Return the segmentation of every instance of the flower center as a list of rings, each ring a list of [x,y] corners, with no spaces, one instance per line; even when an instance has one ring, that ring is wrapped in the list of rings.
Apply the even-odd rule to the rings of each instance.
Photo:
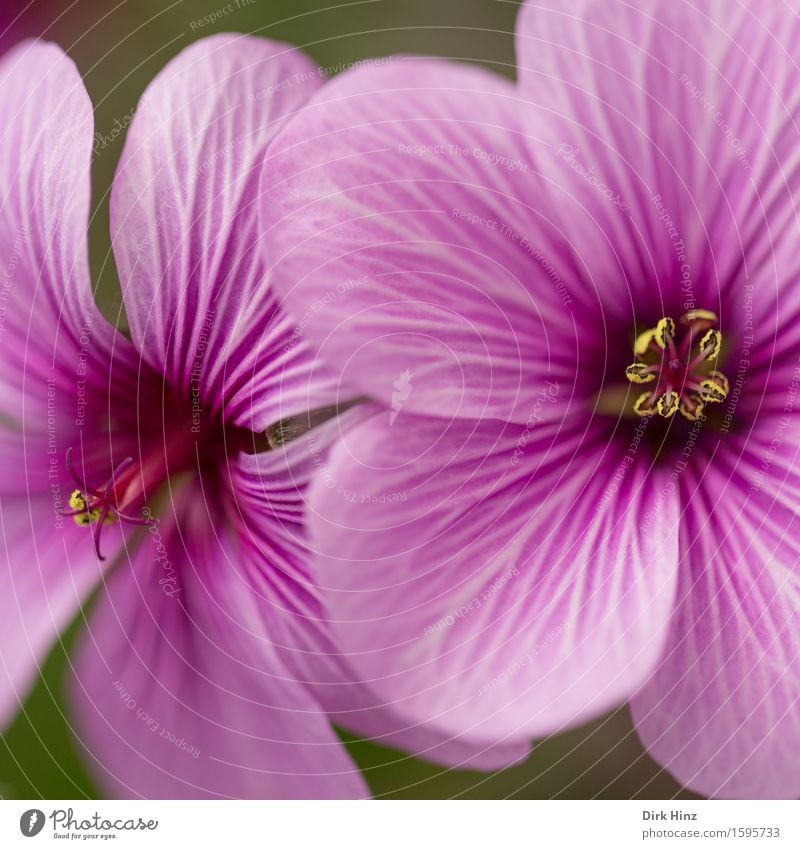
[[[728,395],[729,383],[725,375],[717,370],[717,362],[722,344],[722,335],[717,328],[718,318],[712,311],[697,309],[686,313],[677,324],[672,318],[664,317],[654,327],[638,335],[634,343],[635,362],[626,367],[626,375],[629,381],[636,384],[653,384],[651,388],[637,397],[633,406],[634,412],[640,416],[659,415],[668,419],[678,412],[689,421],[698,421],[707,403],[721,403]]]
[[[100,560],[105,560],[100,551],[100,534],[103,526],[115,523],[118,518],[134,524],[147,524],[145,519],[128,515],[122,511],[120,504],[121,483],[128,479],[134,466],[133,457],[128,457],[118,465],[107,482],[101,487],[94,487],[88,484],[76,470],[72,458],[72,447],[66,452],[66,463],[69,473],[79,488],[73,491],[69,500],[70,511],[65,511],[64,515],[73,517],[76,524],[83,526],[94,526],[93,538],[96,554]]]
[[[146,420],[136,424],[137,442],[144,447],[137,458],[127,457],[114,468],[109,477],[100,485],[92,485],[75,465],[71,446],[66,453],[66,467],[76,486],[69,499],[70,510],[64,512],[63,516],[71,516],[78,525],[92,528],[92,536],[96,553],[100,560],[105,560],[100,551],[100,538],[103,527],[121,521],[138,525],[147,525],[153,522],[152,517],[144,518],[141,510],[170,477],[193,469],[199,474],[215,474],[221,462],[240,453],[254,454],[274,450],[367,399],[361,397],[342,403],[313,409],[277,422],[262,433],[227,424],[203,413],[197,418],[194,413],[189,417],[183,404],[170,397],[160,418],[171,424],[162,431],[145,431]]]
[[[95,550],[99,559],[104,559],[99,548],[102,528],[120,521],[145,526],[153,521],[142,516],[142,509],[170,477],[191,470],[201,473],[211,472],[227,456],[234,456],[241,451],[258,451],[270,448],[266,440],[247,430],[204,417],[199,425],[190,418],[183,407],[168,398],[163,420],[170,423],[160,431],[138,428],[136,440],[141,447],[140,455],[125,457],[102,483],[89,480],[81,462],[76,467],[71,446],[66,453],[66,468],[76,486],[69,499],[70,510],[64,512],[64,516],[72,516],[77,525],[91,527]]]
[[[191,467],[196,461],[198,445],[183,428],[176,428],[161,439],[148,441],[140,458],[127,457],[114,468],[107,480],[100,485],[93,485],[74,467],[72,447],[66,450],[66,467],[77,487],[72,493],[69,500],[70,510],[63,515],[72,516],[77,525],[93,527],[92,536],[98,559],[105,560],[100,551],[100,539],[102,528],[121,520],[128,523],[144,525],[150,521],[141,517],[141,511],[148,500],[170,476]]]

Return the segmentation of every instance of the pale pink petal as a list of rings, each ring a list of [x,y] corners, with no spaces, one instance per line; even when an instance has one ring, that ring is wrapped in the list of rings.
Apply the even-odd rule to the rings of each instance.
[[[440,731],[404,717],[365,685],[335,644],[313,572],[308,565],[311,560],[304,523],[306,490],[316,476],[326,476],[327,454],[333,440],[376,412],[374,406],[359,407],[287,444],[283,449],[256,455],[242,455],[230,469],[231,501],[240,517],[237,523],[243,547],[248,553],[240,568],[230,570],[230,580],[240,582],[258,603],[275,648],[294,677],[310,689],[334,722],[365,738],[441,764],[458,768],[499,769],[524,759],[530,750],[527,742],[490,741],[477,744],[465,737]]]
[[[677,556],[677,494],[667,474],[647,472],[647,462],[626,460],[625,447],[607,444],[603,430],[534,422],[531,427],[453,424],[410,416],[400,431],[381,417],[356,427],[332,452],[326,474],[317,480],[310,496],[309,519],[322,587],[339,645],[365,682],[401,715],[476,740],[505,741],[552,733],[625,701],[643,683],[659,659],[673,602]],[[659,510],[647,512],[657,498]]]
[[[530,155],[531,142],[518,115],[522,104],[512,84],[482,69],[439,61],[395,57],[391,63],[352,71],[335,78],[291,121],[269,149],[262,178],[265,252],[274,264],[273,277],[304,336],[312,340],[321,358],[337,365],[342,395],[368,395],[388,406],[429,414],[526,419],[533,402],[533,385],[547,375],[565,381],[575,377],[576,342],[567,281],[558,275],[559,255],[541,256],[537,246],[541,230],[549,230],[549,210],[540,201],[540,185]]]
[[[0,493],[48,492],[69,445],[79,448],[79,433],[99,430],[99,422],[108,418],[109,395],[117,391],[130,402],[131,374],[135,375],[137,357],[131,345],[108,324],[95,307],[89,273],[87,247],[93,119],[91,103],[74,63],[55,45],[42,42],[24,42],[0,59],[0,244],[0,361],[0,462],[4,471],[0,483]]]
[[[228,34],[202,39],[172,60],[147,89],[130,128],[114,184],[111,201],[112,238],[133,338],[143,357],[188,398],[195,390],[204,408],[215,415],[224,407],[228,420],[259,431],[282,418],[335,398],[335,386],[295,333],[295,325],[283,312],[267,280],[267,265],[258,248],[258,177],[265,147],[284,121],[322,84],[322,76],[307,57],[287,45],[260,38]]]
[[[800,789],[796,755],[800,741],[800,549],[798,545],[800,493],[797,422],[788,425],[777,416],[752,436],[728,437],[702,475],[690,468],[683,477],[682,492],[686,504],[681,535],[681,558],[677,608],[670,627],[668,649],[652,679],[632,701],[638,732],[650,753],[684,785],[707,796],[742,798],[798,798]]]
[[[644,312],[667,314],[684,311],[686,303],[720,312],[724,327],[742,330],[744,286],[755,282],[759,296],[754,307],[756,317],[773,321],[777,297],[786,320],[798,313],[800,302],[790,291],[800,272],[796,200],[800,186],[800,166],[797,159],[800,68],[796,56],[800,19],[796,7],[784,2],[709,0],[642,0],[633,4],[622,0],[529,0],[520,10],[516,40],[520,92],[531,104],[524,114],[541,141],[537,163],[551,184],[554,213],[574,249],[576,270],[606,297],[609,312],[641,317]]]
[[[86,529],[57,514],[51,494],[27,498],[0,495],[0,598],[2,602],[0,613],[0,727],[5,727],[23,703],[48,653],[59,636],[75,617],[102,574],[101,564],[96,558]],[[110,563],[120,548],[120,538],[117,529],[110,528],[103,540]]]
[[[221,514],[212,525],[203,514],[203,493],[197,485],[175,494],[156,525],[148,528],[126,567],[112,577],[83,637],[73,689],[80,740],[99,780],[117,796],[155,798],[338,798],[366,796],[365,785],[313,695],[295,680],[282,663],[264,623],[263,611],[247,582],[253,575],[246,546]]]

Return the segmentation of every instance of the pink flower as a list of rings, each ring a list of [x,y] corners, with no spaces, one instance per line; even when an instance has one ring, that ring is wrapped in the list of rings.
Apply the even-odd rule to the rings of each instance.
[[[198,42],[172,61],[147,90],[129,132],[111,195],[112,239],[132,342],[106,322],[94,304],[86,244],[93,128],[91,104],[75,67],[54,44],[26,43],[14,49],[0,64],[0,193],[2,197],[0,307],[0,464],[0,525],[3,613],[0,622],[0,721],[8,722],[27,692],[47,651],[100,583],[102,592],[89,616],[75,663],[73,692],[81,745],[104,786],[116,795],[158,797],[349,797],[365,795],[367,788],[331,726],[331,720],[445,762],[494,767],[523,756],[526,747],[475,748],[396,721],[358,684],[331,644],[307,565],[303,493],[338,425],[334,419],[313,430],[314,451],[306,440],[280,444],[281,427],[303,427],[334,414],[334,408],[305,418],[335,396],[335,387],[316,364],[298,328],[278,305],[256,245],[258,176],[265,146],[283,121],[323,82],[310,60],[287,46],[260,39],[225,35]]]
[[[800,361],[800,254],[795,204],[799,193],[796,50],[800,19],[785,3],[546,1],[523,4],[518,30],[518,85],[476,67],[411,58],[344,74],[320,92],[276,139],[263,174],[265,245],[288,308],[302,316],[337,279],[361,281],[313,312],[305,329],[322,359],[338,366],[341,397],[372,396],[383,408],[342,438],[309,496],[310,530],[337,640],[366,681],[408,717],[478,740],[521,740],[557,732],[629,700],[639,734],[650,752],[685,785],[708,796],[800,796],[800,633],[798,556]]]

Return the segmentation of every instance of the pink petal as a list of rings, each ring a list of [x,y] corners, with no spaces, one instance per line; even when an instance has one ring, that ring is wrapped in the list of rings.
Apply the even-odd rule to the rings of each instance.
[[[265,251],[274,261],[274,279],[300,326],[323,358],[339,368],[342,395],[368,395],[389,407],[396,401],[409,411],[470,417],[527,418],[533,399],[532,385],[545,374],[567,380],[576,353],[565,283],[559,295],[556,253],[538,260],[531,240],[548,227],[546,208],[538,206],[539,182],[530,163],[529,143],[519,118],[520,102],[511,83],[481,69],[441,61],[398,58],[389,64],[348,72],[332,80],[286,128],[270,148],[262,178]]]
[[[58,523],[50,494],[31,498],[2,496],[0,500],[0,591],[2,606],[0,613],[0,727],[5,727],[22,704],[54,642],[75,617],[103,572],[95,556],[85,528],[80,528],[67,518]],[[119,535],[113,528],[103,540],[110,563],[120,547]]]
[[[800,790],[796,753],[800,744],[800,592],[798,498],[799,489],[796,423],[780,430],[777,416],[772,425],[747,438],[737,436],[721,447],[702,477],[688,469],[682,486],[686,505],[681,537],[682,554],[677,609],[670,627],[668,649],[654,677],[631,702],[637,729],[650,754],[670,770],[681,783],[706,796],[741,798],[798,798]],[[781,442],[777,452],[769,448],[775,437]],[[765,474],[764,457],[772,457]]]
[[[365,796],[366,788],[318,703],[286,670],[264,625],[264,612],[251,586],[253,568],[247,551],[221,514],[212,526],[197,512],[203,494],[188,486],[172,503],[157,526],[158,536],[149,530],[133,554],[130,565],[113,575],[82,642],[74,691],[81,740],[101,782],[117,796],[156,798],[239,797],[248,798],[336,798]]]
[[[324,471],[328,449],[335,438],[374,412],[374,406],[350,410],[337,421],[331,421],[286,445],[283,449],[256,455],[241,455],[230,471],[236,509],[241,515],[240,532],[247,555],[244,568],[232,571],[258,601],[265,627],[282,662],[296,680],[311,690],[334,722],[363,737],[425,759],[456,768],[495,769],[506,767],[525,758],[529,751],[528,743],[476,742],[405,719],[363,683],[333,641],[315,579],[306,565],[310,559],[303,520],[306,506],[304,494],[312,480]]]
[[[216,414],[224,404],[228,419],[257,431],[298,411],[320,406],[320,396],[335,397],[335,384],[325,389],[330,379],[294,333],[294,323],[283,313],[267,282],[266,264],[256,247],[258,175],[266,146],[279,127],[323,82],[309,58],[286,45],[259,38],[226,34],[207,38],[187,48],[156,77],[145,93],[130,128],[111,196],[112,237],[131,331],[143,357],[188,396],[191,390],[198,390],[205,408]]]
[[[357,427],[332,452],[325,475],[318,479],[309,498],[309,520],[322,584],[338,643],[365,682],[404,716],[477,740],[512,741],[553,732],[596,715],[628,698],[646,679],[659,658],[674,595],[677,554],[677,496],[667,474],[647,473],[647,463],[626,463],[625,447],[604,447],[604,432],[568,424],[537,423],[523,432],[516,426],[449,424],[411,416],[400,433],[380,417]],[[650,517],[644,511],[658,496],[661,507]]]
[[[0,371],[0,499],[0,544],[5,567],[0,572],[0,592],[5,608],[0,619],[0,723],[6,724],[24,699],[54,641],[76,614],[101,573],[87,530],[62,517],[71,487],[63,464],[67,447],[81,447],[81,432],[98,423],[100,411],[108,415],[108,386],[112,383],[124,392],[133,360],[131,347],[106,323],[94,305],[88,267],[86,235],[90,198],[89,176],[93,128],[92,107],[75,66],[56,45],[26,41],[0,59],[0,195],[4,212],[0,219],[0,252],[6,260],[0,285],[0,349],[3,367]],[[104,536],[104,551],[111,562],[120,545],[119,531],[111,527]],[[79,394],[86,406],[78,409]],[[97,440],[86,449],[94,452]]]
[[[796,167],[798,86],[796,46],[800,33],[800,18],[790,4],[767,2],[730,3],[723,0],[644,0],[632,4],[623,0],[531,0],[523,5],[517,25],[517,58],[521,93],[529,100],[528,121],[543,143],[537,163],[553,185],[556,215],[576,254],[575,264],[606,297],[611,312],[649,309],[657,314],[683,311],[683,302],[718,311],[728,328],[742,324],[742,285],[754,282],[760,294],[756,315],[773,316],[777,287],[796,279],[800,269],[795,202],[800,186],[800,169]],[[791,314],[800,310],[800,301],[792,296]]]
[[[81,330],[89,323],[93,339],[113,340],[114,332],[102,319],[94,303],[88,267],[87,232],[90,197],[90,169],[93,129],[93,108],[74,63],[54,44],[28,40],[14,48],[0,60],[0,196],[4,208],[0,226],[0,244],[5,261],[1,304],[4,309],[2,327],[4,362],[47,352],[52,358],[54,342],[72,356],[81,350]]]
[[[90,197],[90,168],[93,128],[92,106],[75,66],[56,45],[40,42],[24,42],[0,59],[0,231],[0,255],[4,257],[0,280],[0,457],[4,471],[0,492],[49,489],[48,456],[61,460],[69,444],[78,444],[76,419],[85,418],[78,410],[79,391],[91,414],[99,406],[107,415],[108,383],[122,383],[136,361],[131,346],[104,320],[94,303],[88,266],[87,232]]]

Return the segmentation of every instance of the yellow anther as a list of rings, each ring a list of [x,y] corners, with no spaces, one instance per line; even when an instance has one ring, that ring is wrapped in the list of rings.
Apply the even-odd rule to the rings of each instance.
[[[727,379],[723,374],[716,372],[707,379],[700,382],[701,391],[701,395],[704,401],[714,403],[722,403],[726,398],[729,391],[729,384]]]
[[[94,509],[87,512],[84,512],[77,514],[73,517],[76,524],[83,526],[94,524],[100,519],[101,511],[97,509]]]
[[[74,490],[71,494],[69,500],[69,505],[72,510],[86,510],[87,505],[83,493],[79,490]]]
[[[727,377],[722,373],[718,371],[714,371],[710,376],[711,381],[712,380],[720,386],[724,392],[726,396],[729,394],[730,388],[729,382]]]
[[[705,407],[707,403],[721,403],[729,393],[728,379],[715,369],[722,350],[722,334],[716,327],[719,318],[712,310],[692,309],[681,315],[678,324],[669,316],[662,317],[655,326],[638,334],[634,342],[635,362],[627,366],[625,372],[627,380],[634,384],[654,384],[654,390],[638,396],[633,402],[633,410],[639,416],[652,416],[656,414],[669,420],[678,412],[686,419],[693,422],[705,420]]]
[[[677,392],[670,390],[665,393],[658,399],[657,406],[658,413],[665,418],[671,418],[679,408],[680,396]]]
[[[688,405],[685,399],[681,401],[680,408],[680,412],[684,417],[690,421],[695,421],[699,420],[703,413],[704,405],[698,398],[692,398],[693,406]]]
[[[650,404],[652,397],[652,392],[645,392],[636,399],[633,405],[634,412],[643,417],[655,415],[655,409]]]
[[[98,522],[102,514],[102,510],[98,508],[91,509],[87,509],[88,505],[84,494],[79,490],[74,490],[71,494],[69,500],[69,505],[72,509],[82,511],[73,516],[75,523],[80,526],[87,526]],[[109,511],[104,521],[105,525],[111,524],[115,522],[117,518],[113,511]]]
[[[680,318],[681,324],[690,324],[696,321],[706,321],[714,324],[718,323],[718,317],[714,312],[703,309],[695,309],[689,311]]]
[[[663,317],[657,324],[655,329],[653,338],[656,343],[662,350],[666,348],[670,340],[675,336],[675,322],[670,317]]]
[[[626,368],[626,375],[629,381],[633,383],[642,384],[650,382],[654,380],[656,376],[645,363],[633,363]]]
[[[705,333],[700,342],[700,351],[706,359],[716,359],[720,353],[722,337],[720,331],[714,329],[710,329]]]
[[[655,330],[651,328],[651,329],[645,331],[638,335],[634,343],[634,353],[638,356],[642,356],[646,353],[655,334]]]

